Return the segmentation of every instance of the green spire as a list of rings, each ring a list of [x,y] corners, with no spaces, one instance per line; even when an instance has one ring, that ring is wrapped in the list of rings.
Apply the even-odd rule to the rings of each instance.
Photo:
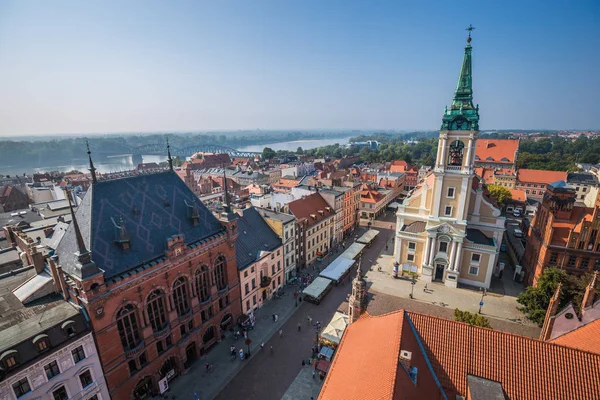
[[[452,105],[444,111],[441,130],[478,130],[479,114],[479,109],[473,105],[472,74],[472,65],[471,60],[472,56],[471,37],[471,31],[476,28],[470,26],[467,29],[469,32],[462,65]]]

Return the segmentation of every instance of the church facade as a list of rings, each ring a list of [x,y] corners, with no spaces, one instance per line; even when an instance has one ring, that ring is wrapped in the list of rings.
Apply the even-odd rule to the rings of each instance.
[[[484,288],[489,288],[493,271],[497,263],[499,251],[505,227],[505,219],[474,172],[475,154],[479,131],[479,106],[473,106],[471,54],[471,36],[468,37],[457,87],[452,104],[445,109],[442,120],[436,162],[433,169],[416,188],[411,191],[397,211],[397,228],[394,252],[396,261],[401,269],[416,271],[421,280],[428,282],[439,281],[450,287],[457,287],[458,283]]]

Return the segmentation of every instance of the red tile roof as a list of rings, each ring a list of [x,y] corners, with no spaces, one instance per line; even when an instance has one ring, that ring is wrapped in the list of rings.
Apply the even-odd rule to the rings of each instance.
[[[549,184],[558,181],[566,181],[567,177],[567,172],[563,171],[549,171],[545,170],[523,169],[519,169],[517,172],[517,181],[521,182],[530,183],[534,183]]]
[[[298,220],[303,218],[307,220],[307,226],[310,227],[318,224],[324,220],[335,214],[334,210],[332,209],[319,193],[315,193],[289,203],[288,206],[290,211]]]
[[[402,328],[404,312],[396,312],[376,317],[365,314],[357,321],[347,327],[337,352],[330,367],[330,371],[324,383],[319,396],[318,400],[360,400],[393,399]]]
[[[526,194],[523,190],[517,189],[509,189],[510,193],[511,192],[513,202],[514,201],[525,202],[527,199]]]
[[[552,343],[591,352],[593,353],[600,354],[600,319],[597,319],[572,331],[567,333],[552,340]]]
[[[407,323],[413,324],[434,372],[449,398],[454,399],[456,395],[467,396],[467,376],[472,375],[499,382],[509,399],[531,400],[550,399],[598,399],[600,391],[600,355],[526,337],[413,312],[399,311],[378,317],[364,316],[347,328],[321,392],[319,400],[358,399],[392,399],[394,394],[403,393],[402,387],[397,387],[398,352],[402,337],[402,324]]]
[[[489,162],[510,164],[514,163],[519,144],[519,140],[510,139],[506,140],[498,139],[478,139],[476,146],[476,160],[482,162]]]
[[[408,313],[424,343],[427,353],[440,382],[450,396],[457,393],[466,396],[466,385],[467,373],[500,382],[509,399],[531,400],[548,399],[597,399],[600,392],[600,356],[590,353],[530,338],[466,324],[422,314]]]

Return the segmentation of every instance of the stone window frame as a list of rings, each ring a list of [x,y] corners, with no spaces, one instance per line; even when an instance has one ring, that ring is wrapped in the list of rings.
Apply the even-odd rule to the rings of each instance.
[[[455,199],[456,195],[456,187],[448,187],[447,189],[446,198],[453,199]],[[449,194],[450,190],[452,190],[452,195]]]
[[[138,322],[137,307],[131,303],[123,305],[118,311],[116,315],[117,325],[120,339],[124,349],[129,350],[135,348],[141,342],[140,330],[140,326]]]
[[[207,265],[201,265],[197,270],[194,276],[194,282],[198,299],[202,303],[203,303],[211,299],[211,294],[210,269]],[[245,277],[247,277],[247,271],[245,271]]]
[[[148,296],[146,302],[146,310],[149,322],[154,332],[159,332],[167,326],[168,322],[168,310],[166,306],[166,295],[164,291],[160,289],[154,289]]]
[[[219,255],[215,260],[213,264],[214,283],[219,291],[226,289],[228,284],[227,269],[227,261],[223,255]]]
[[[480,267],[478,264],[472,264],[468,266],[470,267],[469,268],[468,273],[469,275],[478,276],[479,271]],[[472,272],[474,269],[475,273]]]
[[[190,311],[190,302],[188,290],[187,279],[183,276],[179,276],[173,283],[172,288],[172,292],[173,304],[178,316],[181,317],[187,315]]]
[[[11,385],[13,392],[15,395],[17,399],[27,394],[32,392],[32,389],[30,381],[29,383],[29,378],[26,376],[11,384]],[[25,391],[20,394],[21,395],[17,394],[16,386],[20,386],[19,387],[23,386],[23,381],[25,381],[26,386],[27,384],[28,391]]]
[[[455,207],[449,205],[445,205],[444,208],[444,217],[451,217],[453,212],[453,208]],[[450,212],[448,214],[448,208],[450,208]]]
[[[52,360],[44,366],[45,375],[47,379],[47,381],[49,381],[58,375],[61,374],[60,366],[57,361],[58,360]],[[49,378],[48,374],[49,370],[53,374]],[[54,369],[52,368],[55,366],[58,372],[54,373]]]

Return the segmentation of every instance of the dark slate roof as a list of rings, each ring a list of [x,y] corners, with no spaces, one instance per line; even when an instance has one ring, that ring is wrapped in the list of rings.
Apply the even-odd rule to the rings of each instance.
[[[116,276],[165,254],[167,239],[177,234],[182,234],[187,245],[222,231],[222,225],[173,171],[166,171],[153,174],[147,174],[112,180],[101,181],[90,187],[76,213],[76,218],[80,227],[87,249],[91,251],[92,259],[103,272],[106,279]],[[75,254],[78,250],[72,223],[55,251],[66,274],[82,276]],[[126,230],[130,237],[130,250],[123,252],[115,242],[117,236],[117,229],[114,222],[119,223],[120,217],[124,220]],[[198,211],[200,224],[194,227],[191,217],[191,208],[194,204]]]
[[[588,173],[577,173],[573,172],[567,174],[567,182],[571,184],[576,184],[597,185],[598,183],[598,178],[594,174]]]
[[[426,223],[422,221],[416,221],[408,225],[404,225],[401,230],[401,231],[413,233],[419,233],[424,232],[426,227]]]
[[[494,242],[492,238],[488,238],[484,233],[477,229],[467,229],[467,238],[468,240],[477,244],[492,246],[494,245]]]
[[[236,242],[236,254],[237,266],[239,270],[243,270],[258,259],[261,251],[271,251],[282,245],[281,240],[263,219],[255,208],[251,207],[243,210],[243,214],[238,220],[238,236]]]

